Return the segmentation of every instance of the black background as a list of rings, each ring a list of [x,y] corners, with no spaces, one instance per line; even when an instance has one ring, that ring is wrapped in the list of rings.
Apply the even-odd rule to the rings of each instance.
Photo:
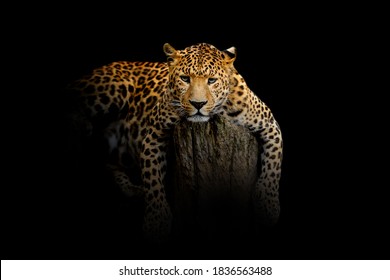
[[[345,10],[341,11],[319,7],[269,7],[232,6],[220,8],[205,4],[197,9],[181,5],[173,9],[170,2],[152,10],[148,7],[105,7],[95,3],[94,7],[58,6],[47,11],[22,14],[18,27],[7,34],[5,59],[11,62],[8,93],[14,105],[4,118],[13,120],[7,129],[9,137],[4,137],[12,146],[4,146],[6,165],[12,167],[6,172],[10,179],[3,186],[3,240],[2,259],[157,259],[161,258],[298,259],[375,259],[388,258],[388,207],[385,201],[385,184],[378,179],[384,165],[368,156],[379,153],[383,145],[370,108],[373,104],[371,94],[366,89],[368,77],[363,42],[372,39],[362,23]],[[63,101],[58,93],[67,83],[94,68],[118,60],[165,61],[162,45],[166,42],[179,49],[200,42],[211,43],[221,50],[233,46],[237,48],[236,67],[256,94],[271,108],[282,129],[285,147],[281,188],[282,219],[276,229],[254,240],[223,240],[223,244],[202,244],[192,236],[161,252],[157,250],[145,251],[127,223],[123,213],[117,213],[111,199],[115,194],[105,193],[101,182],[87,180],[88,176],[76,174],[73,160],[61,147],[66,141],[66,134],[62,127]],[[368,142],[372,137],[379,140],[375,143]],[[85,170],[85,174],[93,174],[94,170]]]

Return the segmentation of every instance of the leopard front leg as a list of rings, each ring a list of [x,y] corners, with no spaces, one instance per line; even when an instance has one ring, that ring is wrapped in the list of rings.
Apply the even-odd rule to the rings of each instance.
[[[273,225],[278,221],[280,213],[279,190],[279,183],[281,175],[281,168],[283,153],[283,144],[282,135],[278,124],[272,116],[269,121],[264,123],[264,128],[257,132],[261,139],[262,149],[263,151],[260,157],[261,163],[261,172],[254,189],[252,199],[255,214],[257,218],[257,226]]]
[[[237,88],[244,88],[245,90],[240,90],[234,91],[230,94],[224,107],[223,115],[235,123],[246,127],[258,139],[261,153],[259,162],[261,165],[261,171],[253,190],[252,197],[252,202],[254,211],[256,228],[273,225],[278,221],[280,212],[279,191],[279,183],[281,176],[281,169],[283,150],[283,143],[281,130],[270,109],[247,87],[242,78],[236,79],[243,84]]]
[[[146,194],[145,195],[145,211],[143,228],[145,235],[148,240],[157,241],[162,238],[165,238],[169,235],[172,221],[172,215],[170,207],[167,200],[163,182],[166,170],[166,158],[165,145],[164,145],[152,136],[157,134],[151,133],[147,135],[143,144],[143,151],[141,156],[142,172],[142,176]]]
[[[260,157],[261,165],[261,172],[254,189],[252,197],[252,201],[256,218],[257,226],[265,226],[274,225],[278,221],[280,213],[279,188],[279,183],[281,176],[281,169],[283,150],[283,144],[281,132],[278,124],[272,116],[268,121],[264,121],[264,127],[256,133],[259,135],[262,146],[262,152]]]
[[[164,132],[158,130],[152,126],[143,141],[142,147],[141,158],[142,177],[145,190],[145,208],[143,229],[146,240],[156,243],[160,243],[166,241],[170,234],[172,221],[172,213],[168,203],[165,189],[163,183],[167,167],[166,154],[166,150],[168,138]]]

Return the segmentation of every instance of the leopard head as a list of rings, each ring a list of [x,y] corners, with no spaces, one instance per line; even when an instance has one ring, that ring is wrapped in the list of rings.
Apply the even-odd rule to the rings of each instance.
[[[167,43],[162,47],[166,55],[169,68],[169,76],[168,89],[172,97],[172,103],[181,117],[193,122],[205,122],[209,120],[212,115],[219,113],[230,91],[230,77],[234,70],[233,63],[236,57],[236,49],[234,47],[221,51],[212,45],[204,43],[197,44],[186,48],[183,50],[177,50]]]

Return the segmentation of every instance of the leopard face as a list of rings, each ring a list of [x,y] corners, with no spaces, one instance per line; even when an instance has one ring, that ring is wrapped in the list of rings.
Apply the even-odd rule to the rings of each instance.
[[[220,113],[223,105],[230,91],[230,77],[233,70],[233,62],[235,59],[235,48],[233,47],[224,51],[220,51],[213,46],[208,44],[200,44],[178,51],[172,48],[169,44],[164,44],[164,51],[167,56],[169,71],[169,79],[168,90],[173,98],[172,104],[176,109],[178,115],[192,122],[207,122],[212,115]]]

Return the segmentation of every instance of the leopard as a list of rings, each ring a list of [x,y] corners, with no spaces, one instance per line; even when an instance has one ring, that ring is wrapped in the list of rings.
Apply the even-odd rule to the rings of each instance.
[[[221,50],[208,43],[198,43],[178,50],[168,42],[162,46],[167,61],[117,61],[95,68],[88,74],[70,83],[67,88],[74,98],[72,113],[72,120],[83,128],[85,135],[92,135],[94,130],[100,129],[105,140],[108,155],[106,165],[116,185],[129,196],[140,196],[144,202],[142,232],[147,240],[162,240],[171,233],[173,214],[168,202],[165,181],[168,166],[167,153],[173,129],[181,122],[189,122],[204,123],[216,116],[223,118],[234,124],[244,127],[259,140],[260,153],[259,158],[260,170],[252,196],[252,205],[261,224],[274,225],[278,222],[280,214],[279,188],[283,155],[283,140],[280,126],[269,107],[250,88],[243,77],[236,69],[234,63],[237,57],[237,50],[235,46]],[[137,176],[131,177],[133,171]]]

